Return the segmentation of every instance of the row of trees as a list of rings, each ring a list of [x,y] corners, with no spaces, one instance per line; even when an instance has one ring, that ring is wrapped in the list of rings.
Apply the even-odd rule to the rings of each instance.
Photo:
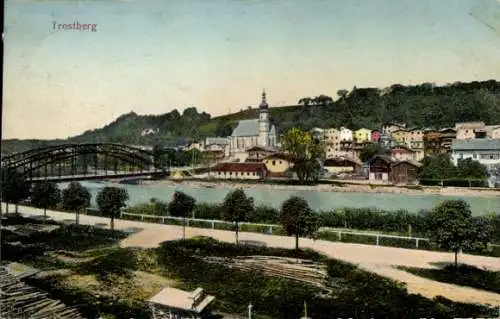
[[[453,252],[455,257],[455,265],[458,270],[458,254],[462,251],[484,251],[492,240],[495,228],[490,219],[484,216],[473,217],[469,204],[462,200],[452,200],[442,202],[429,212],[425,218],[426,228],[429,238],[441,248]],[[279,213],[279,222],[288,236],[294,236],[296,250],[299,246],[299,237],[305,237],[316,238],[317,232],[322,225],[322,221],[319,214],[313,212],[306,200],[296,196],[292,196],[282,203]],[[255,211],[254,201],[252,197],[248,197],[242,189],[237,189],[227,194],[220,208],[222,212],[222,219],[234,223],[236,242],[238,241],[239,224],[250,220]],[[182,192],[176,192],[168,206],[170,214],[177,217],[184,217],[183,232],[185,238],[186,218],[192,213],[196,206],[196,199]]]
[[[75,212],[75,221],[78,225],[80,214],[86,210],[90,205],[91,197],[89,190],[77,182],[72,182],[61,192],[56,183],[48,181],[37,183],[32,187],[21,173],[3,168],[2,173],[2,201],[6,201],[6,214],[9,214],[9,203],[16,205],[15,213],[18,212],[18,204],[22,201],[30,198],[30,202],[33,206],[44,209],[44,222],[46,218],[46,209],[62,208],[63,210]],[[111,228],[114,229],[114,218],[120,217],[120,211],[125,206],[129,196],[125,189],[114,187],[104,187],[95,198],[102,215],[111,218]]]

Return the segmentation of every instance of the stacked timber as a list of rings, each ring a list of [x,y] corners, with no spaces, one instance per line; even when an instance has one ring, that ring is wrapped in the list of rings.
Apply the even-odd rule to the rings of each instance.
[[[19,318],[40,319],[45,318],[76,319],[84,319],[74,307],[68,307],[61,302],[51,299],[48,294],[36,288],[29,286],[13,275],[8,273],[5,268],[0,267],[0,318]]]

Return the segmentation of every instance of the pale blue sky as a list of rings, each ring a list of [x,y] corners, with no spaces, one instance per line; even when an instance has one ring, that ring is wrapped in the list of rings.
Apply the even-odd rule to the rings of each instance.
[[[4,138],[44,138],[67,137],[104,125],[126,112],[157,114],[192,106],[216,115],[258,104],[262,88],[266,88],[271,106],[295,103],[300,97],[324,94],[335,96],[337,89],[370,86],[384,87],[395,83],[414,84],[425,82],[445,83],[459,81],[500,79],[500,2],[493,0],[195,0],[50,1],[7,0],[5,9],[4,122],[2,127]],[[97,23],[97,32],[67,30],[61,31],[53,30],[53,21],[60,23]]]

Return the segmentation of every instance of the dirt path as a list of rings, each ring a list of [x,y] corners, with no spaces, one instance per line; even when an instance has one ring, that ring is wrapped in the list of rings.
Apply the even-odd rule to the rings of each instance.
[[[432,298],[438,295],[460,302],[488,304],[496,307],[500,305],[500,294],[493,293],[466,287],[442,283],[416,276],[394,268],[398,265],[411,267],[430,268],[435,267],[432,263],[449,263],[453,261],[452,253],[446,253],[418,250],[331,242],[319,240],[301,239],[299,245],[303,248],[311,248],[332,257],[356,264],[365,269],[395,280],[407,283],[408,291]],[[156,247],[163,241],[178,239],[182,237],[182,227],[123,220],[116,220],[115,225],[116,229],[139,228],[144,229],[122,240],[121,247]],[[289,237],[242,232],[239,240],[249,240],[265,242],[269,246],[288,248],[294,248],[294,239]],[[487,257],[463,254],[459,256],[459,262],[500,271],[500,258]],[[200,236],[209,236],[221,241],[235,242],[235,232],[197,228],[187,228],[186,233],[187,237]],[[109,223],[109,219],[100,217],[80,215],[80,223],[85,224]],[[73,214],[51,211],[47,211],[48,216],[56,220],[75,219]],[[41,215],[41,210],[28,207],[20,207],[21,212],[31,215]]]

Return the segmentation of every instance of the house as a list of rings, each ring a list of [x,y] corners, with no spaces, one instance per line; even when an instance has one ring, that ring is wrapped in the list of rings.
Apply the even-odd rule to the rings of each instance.
[[[406,144],[407,142],[408,134],[409,132],[405,129],[400,129],[393,131],[391,135],[394,140],[399,144]]]
[[[354,137],[356,141],[357,142],[359,143],[371,141],[371,129],[361,128],[354,132]]]
[[[399,161],[392,164],[389,179],[393,184],[417,184],[419,176],[419,171],[422,165],[417,162],[409,160],[402,160],[404,161]]]
[[[266,157],[262,161],[265,165],[268,171],[268,177],[292,177],[291,169],[294,163],[292,158],[289,154],[281,153],[276,153]]]
[[[275,148],[277,145],[277,140],[276,129],[274,125],[271,125],[269,117],[269,107],[266,98],[266,93],[262,92],[262,100],[259,109],[259,118],[255,119],[241,120],[236,127],[229,138],[230,150],[230,156],[241,161],[245,161],[246,150],[256,146],[267,148]]]
[[[474,139],[476,134],[476,130],[485,129],[486,129],[486,126],[484,122],[476,121],[478,122],[468,122],[456,123],[455,126],[456,135],[456,139],[461,140]]]
[[[452,141],[456,138],[457,134],[455,129],[451,128],[444,128],[439,130],[440,136],[440,146],[441,152],[450,153],[451,151]]]
[[[381,136],[381,132],[378,130],[372,130],[371,133],[371,141],[377,143],[379,142]]]
[[[340,130],[334,128],[330,128],[326,130],[325,131],[325,157],[328,158],[334,157],[339,155],[340,149],[340,140],[341,142]]]
[[[244,179],[255,180],[264,179],[268,176],[268,171],[266,166],[263,162],[257,163],[246,162],[244,163],[231,163],[227,162],[217,164],[211,171],[211,176],[216,178],[223,179]]]
[[[224,153],[229,152],[229,148],[230,142],[228,138],[226,137],[207,137],[203,143],[203,149],[206,151],[223,151]]]
[[[313,137],[318,139],[322,141],[324,140],[325,134],[325,130],[320,128],[314,127],[316,128],[311,129],[310,132],[313,136]]]
[[[385,134],[381,134],[380,138],[379,139],[379,143],[385,147],[387,148],[391,148],[396,145],[397,145],[397,142],[389,135]]]
[[[459,140],[457,139],[453,141],[451,151],[452,149],[451,156],[452,160],[456,165],[460,159],[465,159],[470,158],[490,168],[500,164],[500,139],[479,139]]]
[[[340,130],[340,141],[353,141],[353,131],[345,127],[341,127]]]
[[[152,129],[154,128],[146,128],[148,129],[143,129],[141,132],[141,136],[155,135],[156,134],[160,131],[159,130],[158,128]]]
[[[323,166],[328,172],[336,174],[341,173],[350,172],[357,173],[361,171],[363,164],[362,162],[356,159],[346,156],[337,156],[339,157],[330,158],[325,160]]]
[[[407,139],[407,146],[414,150],[424,149],[424,145],[423,141],[424,131],[423,129],[415,128],[408,130]]]
[[[192,318],[201,319],[206,318],[212,315],[210,312],[209,307],[215,298],[214,296],[209,295],[205,295],[202,288],[197,288],[194,292],[189,292],[175,288],[167,287],[164,288],[157,294],[148,300],[149,307],[151,311],[153,319]]]
[[[391,173],[391,165],[396,161],[389,156],[383,155],[376,155],[368,161],[369,169],[369,181],[389,182],[389,177]]]
[[[246,151],[247,155],[245,161],[246,162],[262,162],[263,159],[277,152],[276,151],[275,149],[274,149],[256,146],[251,148]]]
[[[406,124],[404,123],[391,122],[387,122],[382,125],[382,134],[391,136],[394,131],[404,129],[406,128]]]
[[[431,156],[436,155],[441,153],[441,135],[439,131],[431,129],[427,129],[425,130],[424,131],[423,137],[424,151],[424,156]]]
[[[337,156],[345,156],[357,159],[359,159],[361,151],[368,145],[372,143],[371,141],[365,141],[361,142],[353,141],[341,141],[340,144],[340,150]]]
[[[391,154],[396,160],[401,161],[414,160],[416,159],[415,152],[406,146],[402,145],[397,145],[399,146],[394,146],[391,150]]]
[[[487,137],[489,137],[491,139],[500,139],[500,125],[490,125],[492,126],[487,126]]]

